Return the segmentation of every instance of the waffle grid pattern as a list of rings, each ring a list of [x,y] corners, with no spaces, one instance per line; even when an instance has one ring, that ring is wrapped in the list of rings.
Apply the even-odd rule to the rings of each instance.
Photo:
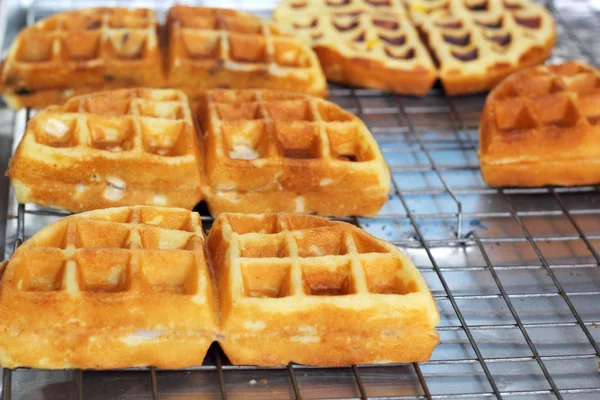
[[[406,22],[408,18],[404,5],[398,1],[378,1],[359,0],[355,1],[291,1],[289,9],[282,9],[276,13],[276,18],[295,29],[297,33],[315,46],[324,45],[331,45],[349,57],[366,58],[364,54],[383,63],[405,68],[424,66],[431,69],[433,66],[426,49],[420,41],[418,32],[411,24]]]
[[[597,93],[600,86],[600,73],[592,67],[578,63],[572,63],[558,66],[539,67],[535,69],[536,75],[530,74],[518,80],[503,83],[496,97],[497,101],[495,105],[496,120],[494,124],[501,134],[552,126],[563,128],[571,128],[578,127],[582,129],[591,125],[598,125],[600,121],[600,112],[597,108]],[[514,118],[504,118],[511,115]]]
[[[317,49],[329,78],[337,81],[356,84],[352,75],[345,76],[337,70],[351,68],[350,64],[357,58],[368,64],[384,66],[399,73],[422,73],[405,79],[404,85],[395,87],[389,82],[383,87],[392,88],[399,93],[426,93],[438,75],[447,92],[452,95],[482,91],[489,88],[516,69],[543,62],[554,40],[554,21],[543,7],[528,0],[433,0],[285,0],[274,13],[275,19],[302,36]],[[363,77],[357,85],[364,87],[380,88],[381,82]],[[344,67],[330,55],[338,51],[349,65]],[[423,79],[418,88],[408,89],[414,80]],[[428,72],[432,79],[424,79],[424,71]]]
[[[156,22],[153,13],[146,9],[131,10],[106,8],[100,9],[98,13],[82,11],[69,14],[50,19],[35,26],[29,30],[16,48],[17,53],[16,60],[21,63],[19,68],[27,68],[27,64],[44,63],[59,65],[70,63],[74,65],[83,61],[104,60],[111,59],[130,60],[143,59],[145,54],[158,46],[155,30]]]
[[[44,119],[38,117],[38,129],[36,129],[36,141],[41,144],[53,147],[73,147],[80,146],[113,152],[136,153],[145,153],[162,156],[183,156],[192,154],[190,132],[185,126],[194,126],[185,95],[179,91],[138,89],[114,92],[110,95],[70,100],[62,108],[66,113],[54,115],[49,111]]]
[[[217,145],[217,149],[225,149],[224,156],[218,156],[234,164],[236,160],[260,159],[267,163],[292,163],[296,160],[318,159],[322,162],[368,162],[374,159],[375,151],[368,143],[359,121],[333,104],[299,95],[271,93],[258,91],[247,91],[237,98],[234,92],[223,91],[208,93],[208,118],[217,121],[214,134],[221,145]]]
[[[307,223],[298,218],[270,216],[265,219],[256,221],[254,230],[246,217],[244,221],[236,221],[239,217],[229,216],[229,226],[233,234],[230,242],[232,246],[232,267],[238,266],[243,280],[243,288],[231,287],[232,293],[242,293],[247,297],[265,297],[276,298],[292,296],[334,296],[360,294],[406,294],[416,291],[416,284],[406,276],[402,276],[403,263],[386,245],[367,236],[358,230],[346,230],[339,226],[318,225],[313,222]]]
[[[40,292],[63,292],[71,296],[78,292],[105,295],[106,292],[126,292],[133,296],[139,296],[143,293],[148,296],[156,292],[193,296],[197,294],[193,273],[197,268],[198,257],[203,260],[204,239],[198,213],[182,211],[166,211],[159,213],[153,209],[138,208],[110,215],[103,215],[101,220],[75,219],[56,226],[54,232],[46,232],[46,240],[37,241],[22,255],[24,263],[17,266],[15,281],[17,290],[31,292],[34,297]],[[172,266],[167,273],[163,264],[165,255],[169,257]]]
[[[597,267],[600,261],[595,245],[600,236],[596,230],[598,190],[596,186],[568,188],[495,189],[481,182],[476,159],[478,120],[484,97],[448,98],[436,88],[423,100],[331,86],[330,97],[349,111],[358,113],[368,124],[380,144],[393,173],[394,189],[390,204],[376,217],[351,221],[369,231],[381,235],[407,251],[414,259],[427,281],[440,274],[445,284],[431,286],[442,315],[441,342],[431,362],[381,367],[360,366],[331,370],[295,366],[272,369],[231,366],[217,347],[210,350],[206,365],[186,373],[155,370],[117,373],[122,381],[115,384],[114,375],[84,371],[58,372],[4,370],[4,399],[19,398],[38,390],[31,386],[43,376],[50,383],[43,390],[70,390],[84,400],[99,392],[116,396],[126,389],[142,395],[160,397],[185,394],[210,397],[253,396],[267,398],[276,394],[290,399],[327,398],[393,399],[524,398],[595,399],[600,389],[595,363],[600,353],[596,348],[598,313]],[[580,57],[598,66],[600,56],[593,40],[599,21],[591,1],[556,0],[553,13],[558,23],[558,42],[550,62],[556,63]],[[36,230],[36,220],[53,221],[65,215],[46,209],[13,204],[8,211],[20,217],[9,219],[6,253],[11,255],[13,246]],[[240,7],[274,7],[275,1],[246,3],[234,2]],[[204,227],[209,228],[213,218],[203,216]],[[480,319],[491,311],[495,318]],[[588,250],[591,256],[581,257]]]
[[[485,69],[503,63],[516,64],[525,53],[544,42],[551,22],[540,6],[530,1],[517,1],[483,0],[478,1],[446,0],[431,2],[424,2],[420,0],[408,0],[410,13],[417,26],[427,33],[429,42],[435,53],[437,59],[441,64],[442,73],[457,68],[464,68],[473,60],[473,68]]]
[[[282,33],[274,24],[263,21],[250,15],[241,15],[234,11],[209,9],[190,9],[186,8],[174,15],[172,22],[175,26],[176,33],[171,38],[172,43],[182,41],[185,52],[178,54],[172,61],[171,69],[185,62],[216,63],[223,67],[233,70],[257,70],[262,68],[266,70],[273,70],[289,68],[310,69],[314,68],[311,58],[304,51],[296,40]]]
[[[181,92],[172,90],[156,90],[138,89],[113,92],[109,95],[99,95],[70,100],[60,108],[60,112],[55,115],[51,111],[57,108],[52,108],[45,111],[45,117],[38,116],[36,120],[38,124],[35,134],[37,143],[48,146],[62,148],[82,146],[97,150],[136,155],[142,153],[163,156],[180,156],[193,155],[192,142],[190,135],[194,134],[193,123],[186,96]],[[102,155],[103,151],[95,154]]]

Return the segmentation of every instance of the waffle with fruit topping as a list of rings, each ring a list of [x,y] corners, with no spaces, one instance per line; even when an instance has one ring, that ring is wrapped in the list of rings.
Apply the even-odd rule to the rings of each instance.
[[[93,8],[56,14],[20,31],[2,65],[0,88],[8,105],[13,108],[30,107],[41,107],[52,104],[58,104],[74,95],[107,89],[138,86],[161,87],[165,84],[157,31],[157,23],[154,13],[149,9]]]
[[[586,63],[572,61],[564,64],[534,67],[515,73],[498,85],[487,98],[480,122],[480,137],[479,160],[484,181],[493,186],[519,186],[530,187],[550,185],[570,186],[600,183],[600,151],[597,144],[600,137],[600,72]]]
[[[193,101],[203,90],[214,88],[262,88],[301,92],[323,97],[327,91],[325,78],[316,56],[309,46],[295,37],[282,32],[280,28],[271,22],[264,21],[252,15],[231,10],[176,5],[170,9],[167,20],[169,49],[167,80],[169,86],[182,88]]]
[[[548,56],[555,42],[555,28],[553,19],[549,12],[541,5],[529,0],[439,0],[431,2],[420,0],[405,0],[408,4],[412,19],[423,34],[439,66],[439,76],[446,93],[454,95],[478,92],[492,88],[508,75],[517,70],[542,63]]]
[[[490,89],[515,70],[544,62],[555,42],[555,29],[552,17],[544,7],[528,0],[283,0],[273,15],[275,19],[298,33],[313,45],[329,79],[362,87],[391,90],[404,94],[425,95],[438,76],[448,95],[455,95],[472,93]]]
[[[163,89],[122,89],[79,96],[71,99],[61,106],[51,106],[39,112],[28,122],[26,132],[10,164],[8,173],[20,203],[34,203],[66,209],[74,212],[107,207],[142,204],[193,208],[201,198],[201,150],[187,98],[182,91]]]
[[[274,13],[274,19],[279,23],[290,28],[312,45],[320,60],[327,78],[333,81],[363,87],[392,90],[404,94],[424,95],[430,89],[437,77],[436,69],[414,26],[410,24],[404,5],[396,0],[387,2],[378,0],[283,0]]]
[[[106,209],[66,217],[41,230],[19,247],[3,271],[0,294],[0,364],[5,368],[26,367],[49,369],[77,368],[96,369],[153,366],[164,368],[178,368],[201,365],[217,329],[214,290],[205,256],[204,241],[199,214],[185,210],[148,207],[143,206]]]
[[[390,184],[389,170],[373,136],[359,118],[328,101],[305,95],[265,90],[215,90],[206,92],[201,99],[197,115],[204,132],[204,166],[205,180],[204,195],[213,216],[223,212],[259,213],[272,212],[297,212],[336,216],[361,215],[375,215],[387,200]]]
[[[287,214],[245,215],[240,214],[221,214],[213,226],[206,241],[217,281],[220,315],[221,346],[232,363],[266,366],[284,365],[290,362],[320,366],[341,366],[354,364],[427,361],[439,339],[435,328],[440,319],[435,304],[423,278],[408,257],[391,244],[370,235],[348,223],[334,222],[322,217]]]

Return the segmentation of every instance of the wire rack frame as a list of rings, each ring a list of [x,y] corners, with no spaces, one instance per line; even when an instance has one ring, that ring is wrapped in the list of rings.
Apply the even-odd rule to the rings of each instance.
[[[433,89],[427,98],[435,100],[432,105],[411,104],[411,99],[370,90],[351,89],[335,86],[330,89],[330,96],[346,109],[357,114],[367,122],[372,115],[388,115],[396,122],[390,129],[371,129],[377,138],[386,144],[381,148],[386,156],[404,153],[415,162],[400,166],[390,165],[393,178],[390,197],[398,200],[401,206],[391,211],[385,210],[373,219],[351,218],[345,219],[367,230],[372,222],[408,223],[413,233],[412,237],[390,241],[403,248],[422,250],[432,267],[418,267],[423,271],[433,271],[442,286],[442,293],[434,296],[437,302],[448,301],[459,323],[438,327],[439,332],[465,332],[473,357],[438,359],[412,365],[420,388],[420,394],[376,397],[382,399],[423,399],[532,397],[548,395],[559,399],[588,394],[600,396],[600,384],[584,387],[562,388],[548,366],[550,362],[600,358],[600,348],[591,331],[597,323],[583,318],[573,301],[575,297],[600,296],[600,290],[568,292],[556,273],[557,269],[599,268],[600,257],[593,244],[600,236],[587,234],[578,217],[600,215],[599,207],[571,208],[564,196],[598,194],[600,190],[598,186],[570,188],[496,189],[487,187],[455,188],[445,173],[449,171],[478,171],[478,164],[466,162],[450,165],[441,165],[434,153],[445,150],[462,153],[465,160],[472,159],[478,148],[477,136],[472,133],[477,123],[464,117],[465,112],[478,113],[482,97],[471,107],[462,107],[459,100],[447,97],[438,89]],[[442,365],[478,365],[489,390],[474,392],[437,393],[431,390],[424,368]],[[583,333],[591,351],[568,354],[543,355],[531,335],[531,329],[556,328],[577,326]],[[224,373],[231,370],[278,370],[287,372],[293,399],[304,399],[297,374],[312,368],[291,364],[283,368],[263,369],[257,367],[229,365],[219,346],[213,346],[209,353],[211,363],[192,369],[198,371],[216,371],[220,398],[230,398],[225,382]],[[546,383],[545,389],[504,390],[492,371],[494,364],[534,362],[539,368]],[[496,357],[485,356],[476,337],[479,332],[517,329],[522,335],[531,356]],[[573,321],[525,322],[515,302],[535,298],[560,298],[566,304]],[[464,314],[465,301],[501,299],[505,304],[515,323],[470,324]],[[453,292],[446,273],[462,271],[484,271],[490,274],[498,293],[486,294],[465,294]],[[550,280],[554,289],[542,292],[509,292],[499,274],[519,270],[543,270]],[[568,242],[579,239],[592,256],[592,261],[559,265],[549,262],[539,244],[543,241],[553,243]],[[486,246],[492,243],[522,243],[530,245],[538,260],[528,264],[510,265],[496,265]],[[578,54],[597,66],[596,53],[590,50],[580,32],[563,13],[554,13],[562,34],[568,41],[557,45],[558,49],[566,48],[568,54]],[[472,229],[465,233],[464,221],[475,218],[499,218],[516,223],[520,234],[506,235],[502,237],[482,237],[477,229]],[[573,235],[540,235],[532,233],[525,218],[550,218],[564,216],[574,229]],[[478,266],[443,266],[436,250],[474,248],[485,262]],[[62,217],[68,214],[45,209],[31,208],[18,204],[15,249],[26,239],[26,219],[38,216]],[[495,195],[508,205],[507,209],[479,212],[467,212],[461,199],[466,195]],[[449,140],[429,140],[419,121],[422,115],[432,118],[443,115],[450,120]],[[454,209],[436,212],[420,212],[413,209],[410,198],[421,196],[446,196]],[[518,204],[521,196],[548,194],[559,207],[548,210],[521,210]],[[405,188],[398,176],[404,173],[432,174],[440,182],[436,188]],[[357,395],[349,398],[370,399],[362,374],[374,366],[350,366]],[[421,225],[428,221],[445,221],[452,230],[452,237],[430,238]],[[154,399],[160,398],[157,376],[161,372],[149,367],[147,381]],[[4,368],[2,399],[12,399],[12,371]],[[78,370],[76,374],[77,399],[85,399],[84,375],[90,372]],[[373,99],[384,99],[393,105],[368,107],[363,105]],[[588,1],[579,1],[580,5],[598,20],[597,14]],[[204,213],[202,220],[208,228],[212,222],[212,218]],[[407,367],[392,364],[391,368]],[[24,119],[30,119],[28,110]]]

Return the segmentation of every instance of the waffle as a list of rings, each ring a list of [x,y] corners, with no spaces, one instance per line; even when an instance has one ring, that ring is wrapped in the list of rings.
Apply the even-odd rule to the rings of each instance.
[[[204,131],[205,163],[204,171],[206,176],[204,194],[213,216],[225,212],[261,213],[270,212],[297,212],[336,216],[361,215],[375,215],[387,200],[390,182],[389,171],[375,140],[360,119],[330,102],[306,95],[262,90],[216,90],[206,92],[199,103],[198,118]]]
[[[492,186],[522,186],[529,187],[549,185],[559,185],[568,186],[600,183],[600,151],[597,144],[600,137],[600,75],[598,71],[585,63],[574,61],[558,65],[540,66],[517,72],[506,79],[491,92],[486,101],[480,123],[480,140],[479,157],[483,179]]]
[[[517,69],[541,63],[548,55],[555,41],[555,30],[552,18],[545,8],[527,0],[283,0],[274,13],[275,20],[295,31],[313,45],[327,76],[331,80],[362,87],[392,90],[399,93],[425,95],[438,76],[448,95],[466,94],[490,89],[502,79]]]
[[[504,78],[516,70],[542,63],[548,56],[555,42],[555,28],[553,18],[543,6],[528,0],[447,0],[428,1],[418,0],[407,0],[412,19],[423,34],[439,66],[439,76],[446,93],[454,95],[478,92],[492,88]]]
[[[283,0],[274,13],[274,18],[278,23],[291,29],[312,45],[320,60],[326,75],[329,80],[361,87],[389,90],[405,94],[424,95],[430,89],[437,77],[436,69],[425,46],[421,43],[417,30],[409,23],[404,4],[396,0],[392,2],[359,0],[350,1],[336,0]]]
[[[75,211],[79,211],[124,205],[151,205],[193,208],[201,198],[201,161],[199,142],[186,96],[181,91],[162,89],[123,89],[75,97],[61,106],[51,106],[36,114],[28,123],[26,132],[10,164],[8,173],[20,203],[35,203]]]
[[[232,363],[266,366],[284,365],[290,362],[320,366],[339,366],[361,363],[415,362],[428,360],[438,340],[435,328],[440,319],[432,297],[422,277],[409,259],[394,246],[370,235],[350,224],[330,221],[321,217],[286,214],[247,215],[237,214],[222,214],[213,225],[207,240],[208,249],[217,280],[220,310],[221,346]]]
[[[326,95],[326,82],[317,58],[309,46],[292,36],[283,32],[273,23],[263,21],[251,15],[230,10],[182,6],[176,5],[169,10],[167,22],[167,45],[161,50],[157,31],[159,27],[153,12],[147,9],[93,8],[56,14],[25,29],[18,35],[2,65],[0,88],[9,106],[15,109],[23,107],[39,108],[53,104],[61,104],[70,97],[94,91],[122,88],[143,87],[165,87],[183,89],[193,101],[202,90],[209,88],[267,88],[303,92],[322,97]]]
[[[3,63],[0,84],[0,90],[9,106],[16,109],[23,107],[40,107],[52,104],[58,104],[75,95],[114,88],[143,86],[160,87],[165,84],[157,33],[157,23],[154,13],[147,9],[130,10],[123,8],[93,8],[56,14],[23,30],[16,38]]]
[[[231,10],[194,7],[176,5],[169,10],[167,22],[169,37],[168,74],[167,79],[169,86],[182,88],[193,101],[203,90],[213,88],[260,88],[302,92],[322,97],[326,96],[326,82],[317,58],[309,46],[294,37],[283,33],[274,23],[263,21],[249,14],[241,13]]]
[[[148,207],[125,207],[99,210],[67,217],[41,230],[19,247],[4,271],[0,294],[0,363],[6,368],[29,367],[49,369],[82,368],[105,369],[153,365],[164,368],[179,368],[201,364],[217,330],[214,289],[205,258],[204,241],[199,215],[186,210]]]

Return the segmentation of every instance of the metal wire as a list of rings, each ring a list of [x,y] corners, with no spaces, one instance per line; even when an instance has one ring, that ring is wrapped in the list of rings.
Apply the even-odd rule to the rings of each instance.
[[[578,217],[600,215],[600,208],[592,204],[582,208],[571,208],[565,196],[594,196],[600,193],[597,186],[570,188],[520,188],[499,190],[482,185],[471,187],[458,186],[447,176],[455,172],[479,173],[476,161],[477,140],[471,132],[477,125],[465,119],[464,112],[479,112],[481,100],[470,107],[460,107],[460,100],[445,97],[439,89],[434,89],[423,102],[415,104],[413,99],[368,90],[340,88],[330,89],[330,95],[346,109],[357,114],[367,122],[370,118],[389,116],[393,122],[390,126],[375,126],[370,129],[382,145],[385,157],[405,156],[410,162],[390,166],[393,188],[392,195],[400,206],[386,209],[376,217],[343,219],[369,230],[369,224],[403,224],[412,227],[412,237],[392,238],[391,242],[408,250],[422,251],[431,266],[420,266],[421,272],[432,272],[441,283],[441,291],[433,295],[438,304],[448,302],[458,321],[438,327],[440,333],[465,334],[470,352],[459,358],[443,358],[412,365],[421,394],[378,396],[371,395],[366,379],[378,366],[360,365],[347,368],[359,397],[335,397],[341,399],[413,399],[502,398],[510,396],[524,396],[551,395],[559,399],[569,395],[600,394],[600,384],[587,387],[563,387],[548,363],[578,360],[595,360],[600,358],[600,350],[592,332],[597,322],[585,320],[573,299],[600,297],[600,290],[567,291],[555,273],[564,270],[594,270],[600,266],[600,256],[593,243],[600,240],[600,234],[587,234]],[[195,373],[217,373],[218,395],[225,400],[229,395],[225,372],[262,371],[267,376],[273,371],[284,372],[289,377],[290,395],[296,399],[316,397],[303,395],[306,375],[313,368],[290,364],[281,368],[262,369],[258,367],[229,365],[218,347],[213,345],[211,353],[214,362],[191,369]],[[433,376],[426,370],[441,366],[473,366],[481,369],[483,381],[487,383],[481,390],[455,392],[431,388]],[[532,329],[580,328],[590,348],[571,354],[543,354],[532,336]],[[505,363],[526,364],[532,362],[538,366],[548,387],[540,388],[530,386],[513,390],[504,390],[492,368]],[[514,356],[486,355],[478,335],[488,332],[506,332],[515,330],[521,333],[530,354]],[[574,321],[552,318],[547,321],[524,321],[515,302],[536,299],[562,299]],[[514,322],[472,323],[465,317],[466,305],[476,301],[503,301]],[[500,274],[544,271],[554,287],[541,292],[509,292]],[[550,263],[538,244],[544,242],[558,244],[581,241],[594,260],[570,260],[564,263]],[[449,282],[449,274],[458,272],[489,273],[497,293],[460,293]],[[577,51],[595,64],[598,56],[581,36],[581,31],[563,11],[554,14],[569,41],[563,44],[565,50]],[[488,245],[529,245],[539,262],[529,260],[513,265],[497,265],[490,254]],[[21,205],[16,208],[16,225],[13,244],[15,249],[26,239],[25,230],[31,220],[38,218],[61,218],[67,213]],[[518,232],[495,237],[481,237],[476,229],[465,234],[464,222],[479,218],[497,218],[516,225]],[[525,218],[551,218],[564,216],[574,231],[570,234],[537,234],[528,229]],[[439,252],[447,250],[480,254],[483,260],[483,265],[445,266]],[[464,199],[470,195],[493,196],[503,199],[508,208],[469,212]],[[516,203],[521,199],[532,195],[553,197],[559,207],[551,209],[520,210]],[[411,209],[412,199],[423,197],[449,197],[449,202],[436,211]],[[416,173],[434,176],[440,183],[424,187],[403,185],[402,175]],[[422,226],[430,222],[451,225],[452,235],[431,238]],[[4,368],[2,400],[12,399],[14,372]],[[162,386],[157,384],[157,377],[165,371],[148,368],[151,392],[153,399],[159,398]],[[458,152],[464,161],[456,163],[440,163],[436,152]],[[88,392],[84,384],[83,371],[76,371],[77,397],[83,400]],[[444,138],[429,138],[427,129],[450,131]],[[591,15],[596,15],[588,0],[574,3],[583,4]],[[386,100],[386,105],[364,105],[373,99]],[[401,372],[407,365],[388,365],[389,370]],[[35,20],[35,9],[27,15],[31,21]],[[419,122],[424,114],[431,125]],[[213,221],[211,217],[202,215],[203,222]],[[442,125],[447,118],[449,126]]]

